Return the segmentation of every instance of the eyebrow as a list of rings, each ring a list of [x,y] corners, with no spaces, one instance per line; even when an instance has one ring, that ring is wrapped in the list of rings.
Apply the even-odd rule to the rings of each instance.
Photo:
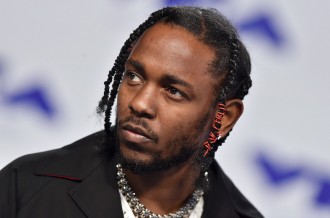
[[[193,86],[189,83],[181,79],[176,76],[169,74],[168,74],[163,77],[163,78],[165,82],[172,84],[178,84],[184,86],[188,88],[193,89]]]
[[[193,89],[193,86],[189,83],[170,73],[165,74],[162,79],[163,81],[163,82],[171,84],[177,84],[181,85],[190,89]],[[135,60],[131,59],[127,59],[126,64],[132,65],[140,73],[144,75],[145,75],[145,68],[143,64]]]
[[[143,64],[139,62],[132,59],[127,59],[125,64],[129,64],[133,66],[135,68],[136,68],[137,71],[139,71],[139,73],[145,74],[145,68]]]

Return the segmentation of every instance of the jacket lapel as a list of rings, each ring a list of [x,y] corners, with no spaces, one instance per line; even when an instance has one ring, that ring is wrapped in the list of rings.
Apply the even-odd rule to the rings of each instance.
[[[115,158],[109,159],[111,160],[106,160],[97,167],[94,171],[72,190],[69,193],[71,197],[78,207],[85,213],[87,217],[92,218],[105,218],[114,217],[118,218],[123,217],[123,214],[116,179],[116,177]]]

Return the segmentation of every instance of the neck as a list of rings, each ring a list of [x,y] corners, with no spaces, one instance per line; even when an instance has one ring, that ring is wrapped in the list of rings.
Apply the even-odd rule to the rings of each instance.
[[[146,175],[139,175],[132,172],[128,170],[124,170],[128,181],[130,185],[142,204],[147,208],[155,213],[160,214],[166,214],[177,211],[185,202],[188,199],[195,189],[195,184],[200,174],[200,172],[196,167],[191,164],[187,165],[184,165],[167,170]]]

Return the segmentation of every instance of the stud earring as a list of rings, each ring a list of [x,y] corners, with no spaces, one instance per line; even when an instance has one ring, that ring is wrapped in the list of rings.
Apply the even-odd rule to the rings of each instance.
[[[218,134],[217,140],[220,140],[221,136],[222,138],[220,131],[219,132],[219,136]]]

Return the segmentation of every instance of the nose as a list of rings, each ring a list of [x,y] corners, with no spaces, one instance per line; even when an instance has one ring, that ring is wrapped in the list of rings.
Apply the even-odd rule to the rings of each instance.
[[[152,119],[156,117],[156,104],[157,98],[155,94],[154,95],[155,91],[152,87],[149,87],[146,85],[138,91],[134,97],[130,102],[128,106],[132,113],[137,116],[140,117],[144,117],[150,119]]]

